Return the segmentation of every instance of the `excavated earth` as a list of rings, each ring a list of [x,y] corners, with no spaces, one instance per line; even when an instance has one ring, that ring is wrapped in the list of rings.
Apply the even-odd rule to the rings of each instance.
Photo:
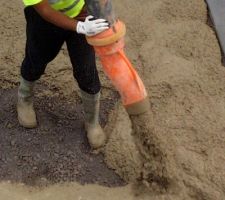
[[[16,117],[16,98],[19,79],[19,67],[24,55],[25,33],[25,25],[22,1],[3,1],[1,8],[0,25],[1,29],[0,52],[0,200],[22,200],[27,199],[36,200],[59,199],[98,200],[105,199],[114,200],[131,199],[140,200],[144,199],[157,200],[225,200],[225,69],[221,62],[221,52],[215,33],[208,19],[207,7],[204,0],[141,0],[137,2],[133,0],[114,0],[113,4],[117,14],[127,24],[126,49],[127,54],[146,86],[149,96],[151,108],[148,113],[139,117],[129,118],[122,105],[118,94],[98,65],[102,86],[102,100],[100,120],[108,137],[107,145],[98,152],[93,152],[88,145],[83,126],[83,114],[79,92],[77,85],[73,78],[67,52],[64,46],[58,56],[48,67],[44,76],[37,83],[35,95],[35,107],[37,111],[39,124],[38,128],[33,130],[26,130],[19,126]]]

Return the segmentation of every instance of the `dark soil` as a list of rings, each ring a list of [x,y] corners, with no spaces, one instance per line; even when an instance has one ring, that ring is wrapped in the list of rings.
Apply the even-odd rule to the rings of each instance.
[[[35,98],[35,106],[38,118],[39,126],[35,129],[26,129],[18,125],[16,107],[17,89],[11,89],[9,90],[0,90],[0,177],[0,181],[9,180],[13,182],[20,182],[34,186],[40,186],[62,182],[67,182],[76,181],[82,184],[91,183],[97,183],[101,185],[112,186],[116,186],[125,185],[124,181],[112,170],[107,167],[103,160],[103,154],[93,154],[91,149],[87,141],[86,134],[83,125],[83,114],[81,102],[73,103],[68,103],[64,100],[53,98]],[[103,99],[100,117],[102,126],[106,124],[108,115],[114,104],[117,94],[111,99]]]

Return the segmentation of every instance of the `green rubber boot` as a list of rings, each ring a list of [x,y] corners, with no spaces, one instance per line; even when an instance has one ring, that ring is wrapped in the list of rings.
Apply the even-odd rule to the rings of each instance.
[[[99,119],[100,99],[100,92],[94,95],[86,93],[87,92],[81,91],[81,93],[83,104],[85,116],[85,127],[87,134],[87,136],[89,143],[93,149],[96,149],[101,147],[105,144],[106,138],[106,136],[101,127],[99,123]]]
[[[22,78],[21,78],[19,87],[18,92],[18,99],[17,108],[18,120],[21,126],[25,127],[26,128],[35,128],[37,125],[36,115],[34,110],[33,103],[33,92],[34,82],[30,82],[25,80]]]

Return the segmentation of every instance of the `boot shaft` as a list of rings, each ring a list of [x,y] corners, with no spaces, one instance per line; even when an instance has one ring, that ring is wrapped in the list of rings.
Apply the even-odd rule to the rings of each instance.
[[[35,82],[31,82],[26,80],[21,77],[20,82],[20,84],[18,90],[18,98],[19,100],[22,99],[25,101],[29,101],[30,100],[31,102],[33,95],[33,91]]]
[[[89,124],[94,126],[99,123],[99,119],[100,101],[100,92],[96,94],[89,94],[81,90],[81,95],[83,104],[84,112],[85,122],[87,122]]]

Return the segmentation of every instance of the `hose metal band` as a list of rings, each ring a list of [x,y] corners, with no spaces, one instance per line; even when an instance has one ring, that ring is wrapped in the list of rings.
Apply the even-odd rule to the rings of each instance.
[[[146,97],[146,98],[142,100],[131,105],[125,105],[125,108],[129,115],[138,115],[146,112],[150,109],[150,105],[148,97]]]

